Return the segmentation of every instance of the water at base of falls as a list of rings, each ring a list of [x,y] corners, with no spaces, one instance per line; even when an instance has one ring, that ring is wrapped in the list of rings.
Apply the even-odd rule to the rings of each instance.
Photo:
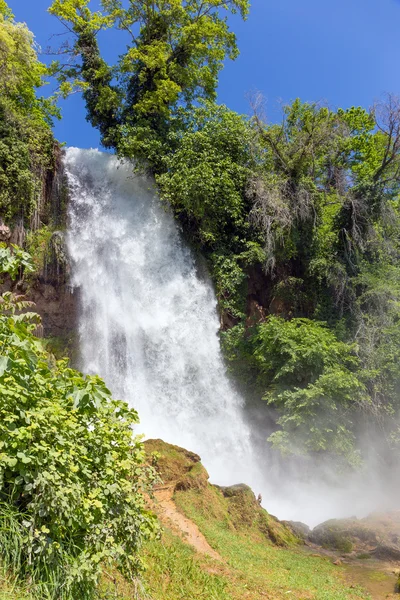
[[[214,291],[209,281],[198,275],[193,255],[182,241],[176,222],[160,203],[151,182],[133,174],[132,165],[119,162],[116,157],[93,150],[71,148],[66,151],[65,163],[70,189],[68,246],[72,262],[72,285],[79,289],[81,307],[79,323],[81,368],[85,373],[100,373],[116,397],[125,400],[140,413],[141,429],[147,437],[157,437],[199,453],[213,483],[229,485],[242,482],[249,484],[257,495],[261,491],[266,508],[281,518],[302,520],[313,526],[327,518],[367,513],[381,501],[370,492],[378,487],[363,473],[349,481],[331,474],[324,480],[309,467],[306,482],[302,473],[290,464],[283,473],[276,468],[266,448],[255,447],[249,426],[244,416],[242,399],[228,379],[221,354],[218,335],[219,326]],[[264,441],[269,432],[261,432]]]

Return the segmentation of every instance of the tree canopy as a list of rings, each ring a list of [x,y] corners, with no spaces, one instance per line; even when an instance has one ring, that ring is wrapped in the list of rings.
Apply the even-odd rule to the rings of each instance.
[[[397,446],[396,425],[392,418],[400,409],[396,394],[400,383],[394,358],[398,335],[398,291],[394,282],[399,272],[398,254],[400,161],[400,101],[391,95],[370,110],[359,107],[334,110],[316,103],[304,103],[298,99],[283,108],[282,123],[268,124],[256,97],[253,117],[244,117],[214,102],[218,75],[224,59],[236,57],[238,50],[223,11],[237,12],[245,19],[249,2],[158,1],[125,3],[103,0],[100,11],[92,12],[86,0],[55,0],[50,10],[71,30],[73,40],[62,47],[70,61],[54,65],[65,93],[81,85],[91,123],[99,128],[104,145],[112,147],[121,155],[145,164],[154,172],[162,200],[169,204],[192,241],[208,259],[220,306],[224,348],[236,374],[241,373],[248,387],[276,411],[276,431],[271,432],[270,442],[285,451],[322,453],[328,452],[355,465],[360,457],[358,451],[360,422],[366,423],[372,438],[385,430],[385,457]],[[115,65],[107,65],[101,55],[96,36],[101,29],[118,28],[129,44]],[[384,301],[386,310],[377,306]]]
[[[52,165],[54,144],[51,128],[52,118],[59,114],[52,100],[39,97],[36,91],[44,84],[47,68],[38,59],[33,35],[24,24],[15,22],[13,14],[3,0],[0,4],[0,180],[0,218],[7,219],[23,218],[26,222],[35,210],[41,190],[43,173]]]
[[[102,0],[100,11],[90,11],[89,0],[55,0],[50,9],[73,33],[73,39],[62,47],[62,52],[71,58],[66,64],[56,61],[53,67],[61,82],[61,91],[67,94],[76,86],[81,87],[86,101],[89,121],[100,129],[104,145],[118,148],[123,143],[123,154],[138,157],[146,155],[143,146],[149,136],[160,144],[166,134],[170,117],[178,105],[190,106],[200,99],[215,99],[218,76],[226,57],[234,59],[238,54],[235,34],[230,31],[224,12],[238,13],[245,19],[249,9],[249,0],[145,0],[129,0],[127,5],[119,0]],[[118,29],[127,39],[127,48],[115,65],[107,65],[101,56],[97,40],[98,31],[111,28]]]

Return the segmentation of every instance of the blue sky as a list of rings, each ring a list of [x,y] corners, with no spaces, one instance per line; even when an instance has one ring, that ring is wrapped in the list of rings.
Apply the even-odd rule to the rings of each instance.
[[[219,101],[240,112],[250,112],[248,97],[255,90],[261,91],[267,99],[266,110],[268,119],[273,122],[279,119],[281,102],[287,102],[297,97],[307,100],[323,101],[334,107],[357,105],[368,107],[385,92],[400,93],[400,0],[337,0],[333,3],[325,0],[253,0],[250,16],[244,24],[239,18],[231,18],[232,29],[236,32],[241,53],[236,61],[227,63],[221,74],[219,89]],[[85,112],[81,97],[75,95],[62,103],[63,121],[56,124],[55,133],[59,140],[80,147],[98,147],[100,137],[85,120]],[[44,48],[50,44],[57,45],[59,38],[50,39],[52,34],[61,30],[57,20],[45,12],[51,0],[8,0],[17,20],[25,21],[36,36],[37,42]],[[110,57],[124,48],[120,33],[115,32],[102,42]]]

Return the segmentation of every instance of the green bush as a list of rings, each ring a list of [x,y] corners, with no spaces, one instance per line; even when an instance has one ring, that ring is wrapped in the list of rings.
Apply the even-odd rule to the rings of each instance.
[[[0,245],[0,275],[9,274],[12,280],[15,280],[17,276],[23,272],[27,273],[31,273],[35,271],[35,269],[31,255],[16,245],[12,245],[9,247]]]
[[[352,422],[355,412],[366,399],[366,391],[361,377],[359,360],[356,353],[356,346],[338,340],[325,323],[302,318],[287,321],[280,317],[269,316],[266,321],[250,329],[245,337],[240,325],[225,336],[225,345],[230,358],[250,366],[258,376],[258,385],[264,390],[263,399],[281,411],[277,423],[282,427],[268,438],[274,446],[286,452],[302,453],[327,451],[345,458],[355,464],[359,458],[354,446],[355,439],[352,433]]]
[[[132,578],[141,570],[141,561],[138,554],[142,540],[153,536],[157,529],[155,517],[146,510],[142,493],[152,481],[152,470],[144,465],[144,452],[139,439],[133,436],[132,428],[138,421],[137,413],[121,401],[113,400],[103,381],[97,376],[87,377],[69,368],[66,360],[55,362],[32,333],[39,319],[34,313],[15,314],[16,309],[28,309],[27,304],[6,294],[3,298],[0,322],[0,543],[1,549],[11,548],[13,556],[4,556],[22,577],[29,578],[38,593],[45,591],[49,598],[83,600],[92,596],[104,563],[115,563],[124,575]]]

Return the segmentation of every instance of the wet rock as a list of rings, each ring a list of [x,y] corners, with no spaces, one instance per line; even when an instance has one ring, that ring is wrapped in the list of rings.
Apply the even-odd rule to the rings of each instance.
[[[387,560],[400,561],[400,546],[398,545],[383,542],[377,546],[373,553],[375,557],[381,560]]]
[[[70,267],[69,259],[65,241],[64,234],[62,231],[55,231],[51,236],[46,250],[45,261],[43,267],[43,271],[40,275],[39,278],[46,283],[52,284],[57,286],[66,283],[68,279]]]
[[[367,517],[362,519],[353,518],[349,519],[335,519],[327,521],[317,526],[309,535],[310,541],[322,547],[339,551],[345,553],[353,552],[359,555],[371,556],[381,560],[400,561],[400,510],[386,513],[373,513]]]
[[[376,535],[374,531],[357,519],[332,519],[321,524],[314,529],[310,534],[309,538],[312,542],[325,548],[336,550],[345,553],[350,553],[356,546],[359,551],[364,551],[369,550],[371,546],[376,545],[377,541]]]
[[[17,245],[21,247],[24,247],[25,242],[26,238],[26,233],[23,221],[23,219],[20,219],[15,225],[11,233],[11,235],[9,241],[12,245],[13,244]]]

